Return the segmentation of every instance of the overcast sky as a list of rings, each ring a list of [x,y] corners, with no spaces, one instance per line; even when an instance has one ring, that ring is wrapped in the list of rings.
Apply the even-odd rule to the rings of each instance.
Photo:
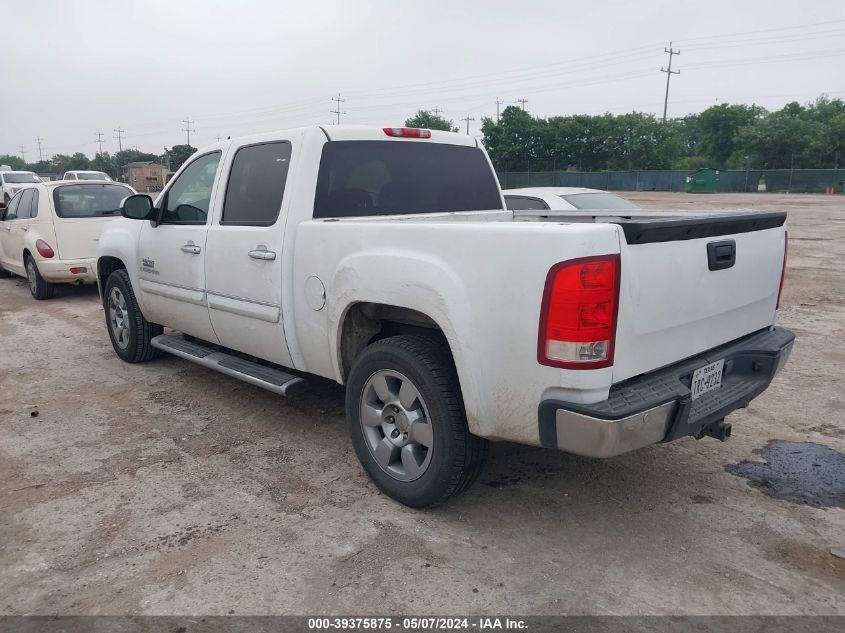
[[[186,140],[182,118],[194,120],[191,144],[198,147],[222,137],[302,125],[333,123],[331,98],[341,92],[342,123],[400,124],[419,108],[439,108],[465,130],[464,116],[474,117],[469,130],[477,134],[483,116],[495,116],[497,99],[510,106],[523,97],[530,112],[541,116],[638,110],[662,114],[667,56],[663,51],[671,39],[682,55],[675,57],[668,116],[697,112],[717,102],[755,103],[774,109],[792,100],[809,101],[822,93],[845,98],[845,0],[710,0],[706,1],[660,0],[586,2],[493,0],[364,1],[153,0],[25,1],[5,8],[0,39],[0,153],[19,154],[23,144],[28,161],[38,157],[36,137],[41,136],[44,156],[81,151],[92,157],[98,149],[96,131],[104,132],[104,151],[116,152],[115,128],[125,129],[124,146],[155,152]]]

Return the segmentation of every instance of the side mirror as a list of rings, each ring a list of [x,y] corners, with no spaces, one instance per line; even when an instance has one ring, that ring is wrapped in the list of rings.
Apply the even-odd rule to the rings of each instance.
[[[126,197],[122,201],[120,207],[121,215],[129,219],[142,220],[156,220],[156,214],[151,196],[144,194],[137,194]]]

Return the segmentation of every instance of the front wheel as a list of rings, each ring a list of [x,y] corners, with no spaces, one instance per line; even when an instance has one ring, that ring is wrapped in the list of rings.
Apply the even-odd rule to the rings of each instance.
[[[469,433],[455,368],[447,346],[432,337],[417,335],[402,335],[381,340],[367,347],[356,360],[349,376],[346,394],[346,414],[353,445],[362,466],[378,487],[390,497],[408,506],[419,508],[435,506],[469,487],[481,472],[487,452],[488,441]]]
[[[54,296],[55,288],[54,284],[48,282],[42,277],[32,256],[27,255],[25,266],[30,293],[35,300],[43,300],[52,298]]]
[[[127,272],[122,268],[111,273],[106,282],[103,296],[105,316],[108,330],[114,350],[121,359],[130,363],[146,362],[159,356],[161,352],[151,344],[152,338],[161,334],[163,330],[162,326],[147,321],[140,310]]]

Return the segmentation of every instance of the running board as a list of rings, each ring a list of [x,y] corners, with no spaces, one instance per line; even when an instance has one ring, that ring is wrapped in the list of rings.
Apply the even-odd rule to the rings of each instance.
[[[150,340],[153,347],[221,373],[225,374],[281,395],[287,396],[305,385],[304,380],[279,369],[269,367],[220,351],[213,347],[186,340],[180,336],[160,335]]]

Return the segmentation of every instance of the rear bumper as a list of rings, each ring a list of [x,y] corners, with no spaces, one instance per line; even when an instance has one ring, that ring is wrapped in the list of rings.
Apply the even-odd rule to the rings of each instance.
[[[49,282],[54,283],[71,283],[80,282],[88,284],[97,282],[96,268],[97,262],[96,258],[85,258],[87,259],[63,260],[56,260],[42,259],[37,262],[38,269],[44,279]],[[72,273],[70,268],[85,269],[85,272]]]
[[[765,390],[789,357],[794,340],[794,333],[782,328],[772,328],[755,333],[673,365],[626,381],[612,387],[606,401],[585,405],[556,400],[544,400],[539,407],[539,434],[542,445],[585,456],[602,458],[614,456],[652,444],[700,434],[708,427],[735,410],[743,407]],[[694,370],[720,359],[725,360],[721,387],[691,400],[690,381]]]

